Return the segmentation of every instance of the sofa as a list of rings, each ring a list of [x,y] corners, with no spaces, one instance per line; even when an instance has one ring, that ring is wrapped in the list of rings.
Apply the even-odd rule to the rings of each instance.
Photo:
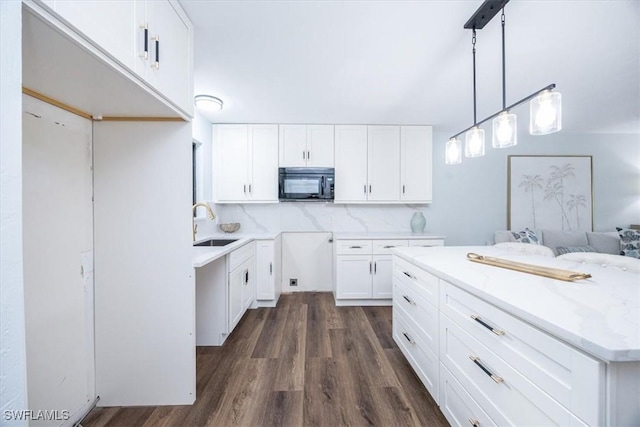
[[[620,237],[617,231],[609,232],[569,231],[557,230],[534,230],[539,243],[552,250],[555,256],[559,255],[558,248],[572,248],[579,252],[582,247],[586,251],[606,254],[619,255],[621,251]],[[494,239],[496,244],[517,241],[513,233],[507,230],[494,231]]]

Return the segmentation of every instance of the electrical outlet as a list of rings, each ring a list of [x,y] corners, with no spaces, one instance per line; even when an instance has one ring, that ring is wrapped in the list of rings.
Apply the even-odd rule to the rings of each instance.
[[[298,284],[297,279],[290,279],[290,286],[295,287],[293,286],[298,286]]]

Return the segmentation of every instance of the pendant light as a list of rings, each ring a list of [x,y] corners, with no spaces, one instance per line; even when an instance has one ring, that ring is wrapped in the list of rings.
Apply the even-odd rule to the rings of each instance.
[[[476,63],[475,59],[476,49],[476,31],[474,27],[472,34],[472,46],[473,68],[473,103],[474,125],[465,135],[465,157],[479,157],[485,155],[485,143],[484,130],[478,127],[477,120],[476,93]]]
[[[445,164],[460,164],[462,159],[462,155],[461,142],[458,138],[452,138],[446,143],[445,152]]]
[[[560,131],[562,126],[561,94],[557,92],[552,92],[548,90],[544,90],[537,96],[530,101],[530,133],[533,135],[544,135]]]
[[[504,148],[517,145],[517,116],[506,109],[506,83],[505,38],[505,24],[504,3],[503,3],[501,19],[502,35],[502,106],[503,110],[492,121],[493,132],[492,137],[492,147],[497,148]]]

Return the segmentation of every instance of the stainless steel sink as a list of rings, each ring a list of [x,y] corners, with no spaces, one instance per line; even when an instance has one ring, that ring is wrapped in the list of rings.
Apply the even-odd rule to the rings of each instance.
[[[237,241],[239,239],[210,239],[205,241],[197,243],[194,243],[194,246],[207,246],[218,247],[225,246],[232,243]]]

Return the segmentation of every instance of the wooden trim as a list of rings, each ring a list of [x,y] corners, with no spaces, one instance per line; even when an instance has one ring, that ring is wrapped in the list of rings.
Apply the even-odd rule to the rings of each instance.
[[[89,120],[93,120],[93,117],[89,114],[83,111],[70,106],[40,93],[32,90],[22,86],[22,93],[33,97],[51,105],[58,107],[64,110]]]
[[[106,116],[101,119],[96,121],[123,121],[128,122],[132,121],[147,122],[182,122],[187,121],[182,118],[178,117],[126,117],[110,116]]]
[[[180,117],[127,117],[109,116],[98,119],[95,118],[90,114],[49,97],[45,95],[30,89],[23,86],[22,89],[22,93],[31,96],[44,102],[57,107],[86,119],[93,121],[113,121],[136,122],[183,122],[187,120]]]

